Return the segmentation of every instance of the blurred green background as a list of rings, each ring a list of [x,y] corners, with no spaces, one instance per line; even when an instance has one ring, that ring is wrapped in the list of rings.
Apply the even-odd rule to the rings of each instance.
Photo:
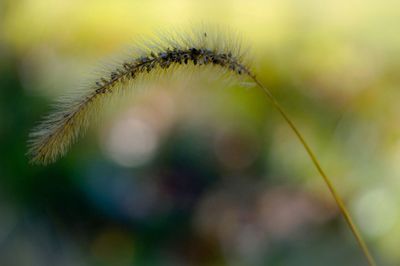
[[[103,119],[59,161],[47,167],[30,166],[25,158],[27,137],[30,130],[50,108],[54,99],[74,89],[104,59],[132,44],[140,36],[152,33],[159,28],[173,29],[200,22],[228,26],[239,31],[250,46],[254,69],[258,76],[273,92],[305,135],[342,195],[380,265],[400,265],[400,100],[400,1],[340,0],[332,1],[306,0],[156,1],[0,0],[0,265],[256,265],[365,265],[365,261],[323,182],[317,174],[296,138],[259,89],[212,80],[185,82],[160,80],[137,93],[131,104]]]

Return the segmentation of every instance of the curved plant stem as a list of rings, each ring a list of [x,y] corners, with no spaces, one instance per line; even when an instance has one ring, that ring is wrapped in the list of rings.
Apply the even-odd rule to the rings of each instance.
[[[276,110],[281,114],[284,119],[288,124],[295,134],[305,149],[312,162],[323,179],[327,186],[331,194],[335,200],[340,210],[352,232],[368,262],[369,266],[376,266],[376,263],[369,250],[352,218],[343,201],[337,192],[331,180],[325,173],[316,157],[302,135],[294,124],[269,90],[263,85],[259,82],[255,76],[250,75],[252,79],[266,94]]]

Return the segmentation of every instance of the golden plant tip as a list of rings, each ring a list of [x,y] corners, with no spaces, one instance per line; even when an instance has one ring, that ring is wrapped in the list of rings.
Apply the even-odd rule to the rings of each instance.
[[[244,61],[244,56],[237,41],[223,33],[199,30],[201,31],[184,34],[172,34],[172,36],[161,36],[158,40],[138,45],[135,55],[125,59],[104,74],[99,77],[81,94],[76,97],[65,97],[60,100],[53,113],[49,115],[34,129],[30,135],[28,155],[32,163],[45,165],[53,162],[66,153],[70,146],[88,128],[89,123],[108,102],[134,85],[141,79],[163,74],[176,68],[199,67],[218,67],[226,72],[233,73],[237,75],[249,75],[250,72]]]

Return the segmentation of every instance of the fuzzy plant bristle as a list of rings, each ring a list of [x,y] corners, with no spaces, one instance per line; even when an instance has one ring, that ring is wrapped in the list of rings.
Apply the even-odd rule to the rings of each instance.
[[[64,97],[56,106],[56,110],[49,115],[34,129],[30,135],[28,154],[32,163],[39,164],[47,164],[53,162],[66,153],[71,144],[88,128],[89,122],[97,118],[100,112],[108,102],[120,94],[139,84],[140,80],[157,75],[167,74],[179,68],[189,68],[214,67],[218,68],[228,75],[242,76],[247,78],[264,91],[275,109],[280,113],[301,143],[316,169],[324,181],[356,240],[370,265],[376,265],[374,260],[365,243],[343,201],[337,192],[330,178],[326,175],[312,150],[298,129],[272,94],[256,77],[250,69],[240,43],[235,36],[217,31],[206,31],[202,29],[197,31],[181,33],[173,33],[161,36],[158,40],[150,40],[138,46],[137,52],[131,54],[98,78],[80,94],[74,97]]]
[[[208,66],[218,67],[227,72],[231,72],[237,75],[250,75],[249,69],[244,62],[244,55],[240,52],[239,45],[220,43],[219,34],[212,36],[204,30],[184,37],[178,37],[150,45],[142,45],[142,50],[126,59],[93,82],[92,86],[87,89],[87,93],[71,99],[63,100],[55,111],[44,119],[42,123],[37,126],[30,135],[28,156],[33,164],[47,164],[53,162],[65,153],[73,142],[87,129],[89,122],[106,101],[115,95],[127,90],[134,85],[135,81],[154,74],[160,74],[174,68],[189,66],[193,67]],[[231,37],[224,40],[231,40]]]

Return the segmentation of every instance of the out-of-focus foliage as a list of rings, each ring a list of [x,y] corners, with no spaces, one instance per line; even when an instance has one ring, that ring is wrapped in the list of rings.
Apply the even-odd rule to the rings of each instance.
[[[140,36],[165,28],[187,27],[192,23],[222,24],[238,30],[251,48],[255,71],[263,82],[268,85],[302,130],[346,201],[374,254],[383,265],[400,265],[400,225],[400,108],[398,103],[400,78],[400,1],[319,1],[315,0],[253,1],[238,0],[224,1],[122,1],[2,0],[0,8],[0,265],[11,265],[363,265],[364,260],[327,190],[292,133],[258,89],[214,80],[185,82],[162,80],[151,84],[126,106],[106,117],[60,161],[47,167],[29,166],[25,156],[28,131],[50,108],[50,103],[65,92],[74,90],[100,60],[122,50]]]

